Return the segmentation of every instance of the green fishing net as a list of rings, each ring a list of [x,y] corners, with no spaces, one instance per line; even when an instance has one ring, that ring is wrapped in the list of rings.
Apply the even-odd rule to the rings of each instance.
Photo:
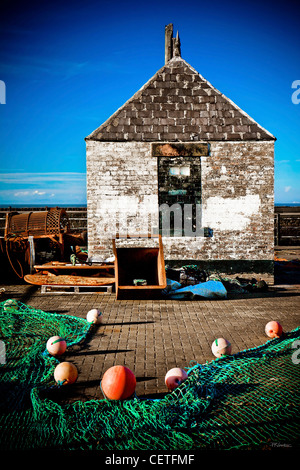
[[[81,343],[84,349],[84,339],[92,331],[93,325],[80,318],[37,310],[18,302],[9,306],[3,301],[0,305],[0,340],[0,449],[121,450],[183,450],[206,449],[260,449],[268,445],[287,444],[298,447],[300,432],[300,367],[297,349],[300,345],[300,328],[285,333],[281,338],[271,340],[258,347],[220,358],[205,364],[194,363],[187,367],[188,377],[178,388],[159,399],[149,399],[137,396],[123,401],[96,400],[78,401],[62,405],[46,396],[44,392],[58,386],[52,376],[59,360],[49,355],[46,349],[46,343],[49,337],[56,335],[64,337],[69,347]]]

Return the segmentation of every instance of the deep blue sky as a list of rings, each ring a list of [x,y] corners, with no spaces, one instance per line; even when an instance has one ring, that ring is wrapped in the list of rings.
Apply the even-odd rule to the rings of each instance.
[[[24,1],[20,3],[2,0],[0,14],[0,79],[6,84],[6,104],[0,104],[0,204],[82,204],[86,202],[85,172],[86,167],[84,138],[100,125],[128,99],[164,65],[164,26],[173,22],[175,32],[179,30],[182,46],[182,57],[214,86],[232,100],[260,124],[277,137],[275,145],[275,202],[300,202],[300,104],[292,103],[292,83],[300,78],[300,13],[299,2],[229,1],[193,1],[108,2],[91,0],[66,2],[48,1]]]

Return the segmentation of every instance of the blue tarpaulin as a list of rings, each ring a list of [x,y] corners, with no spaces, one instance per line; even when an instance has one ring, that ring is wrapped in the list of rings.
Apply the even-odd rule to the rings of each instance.
[[[209,299],[222,299],[227,298],[227,291],[221,281],[213,281],[213,280],[201,283],[195,285],[191,285],[183,288],[177,288],[181,285],[174,281],[167,280],[169,289],[167,288],[169,292],[165,292],[166,297],[172,299],[193,299],[199,297],[203,297]]]

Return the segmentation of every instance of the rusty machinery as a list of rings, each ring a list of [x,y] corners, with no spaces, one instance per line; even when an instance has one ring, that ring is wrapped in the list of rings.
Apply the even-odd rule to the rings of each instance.
[[[4,238],[6,246],[6,253],[13,269],[20,279],[23,277],[23,268],[18,256],[14,256],[19,266],[20,273],[19,274],[13,264],[11,254],[19,254],[23,253],[25,262],[30,265],[30,272],[35,264],[35,254],[34,239],[48,239],[57,244],[60,250],[61,256],[63,256],[64,250],[64,236],[70,233],[70,225],[68,215],[64,209],[55,207],[44,211],[36,211],[20,213],[16,212],[10,212],[6,214],[6,220]]]

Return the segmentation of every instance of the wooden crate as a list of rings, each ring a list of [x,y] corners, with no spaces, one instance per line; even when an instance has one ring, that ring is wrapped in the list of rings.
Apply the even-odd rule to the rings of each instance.
[[[165,268],[163,250],[161,235],[157,235],[159,247],[144,247],[140,248],[134,247],[116,247],[116,240],[113,238],[113,250],[115,258],[115,283],[116,297],[118,300],[125,299],[156,299],[161,297],[161,292],[167,285]],[[145,279],[148,285],[134,285],[134,279]],[[126,238],[146,238],[139,236],[129,236]],[[145,237],[150,238],[150,236]]]

